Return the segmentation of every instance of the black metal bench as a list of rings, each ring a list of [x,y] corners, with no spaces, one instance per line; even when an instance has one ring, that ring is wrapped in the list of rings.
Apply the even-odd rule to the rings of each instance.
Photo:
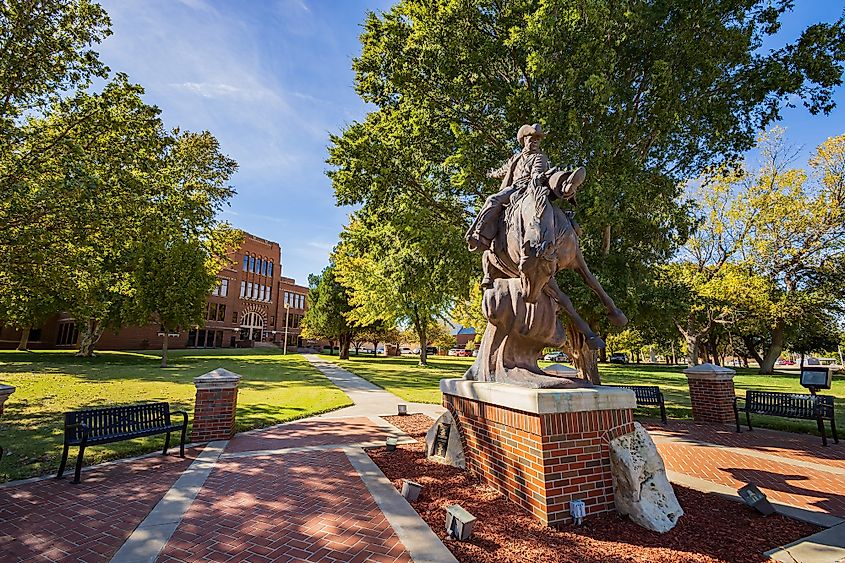
[[[739,409],[738,404],[740,397],[734,398],[734,409],[737,432],[740,432],[739,411],[744,410],[749,430],[752,430],[750,414],[759,414],[816,421],[821,435],[823,445],[827,447],[827,441],[824,424],[824,420],[829,420],[832,434],[835,443],[839,443],[835,423],[833,397],[807,394],[796,394],[747,390],[743,408]]]
[[[664,397],[658,386],[645,386],[623,385],[611,385],[608,387],[614,387],[632,390],[635,394],[638,408],[642,406],[659,406],[660,410],[661,418],[662,423],[667,423],[667,419],[665,407]]]
[[[80,446],[75,469],[74,483],[79,483],[85,448],[89,446],[110,443],[158,434],[166,434],[163,454],[166,455],[170,445],[170,432],[181,431],[180,456],[184,458],[184,448],[188,417],[186,411],[176,411],[172,414],[182,414],[183,422],[176,424],[171,423],[171,414],[168,403],[149,403],[65,412],[64,448],[57,478],[61,478],[65,469],[70,446]]]

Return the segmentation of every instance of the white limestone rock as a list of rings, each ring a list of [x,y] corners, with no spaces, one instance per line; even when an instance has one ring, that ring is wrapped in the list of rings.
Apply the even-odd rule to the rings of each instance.
[[[427,458],[436,462],[454,466],[462,469],[466,469],[465,458],[461,438],[456,424],[452,416],[449,412],[444,412],[426,433],[426,446]],[[444,457],[433,455],[434,447],[434,441],[437,434],[438,424],[447,424],[450,426],[446,454]]]
[[[663,533],[672,529],[684,513],[667,478],[664,463],[653,441],[648,433],[640,424],[635,422],[635,431],[610,441],[611,469],[612,473],[616,508],[622,514],[628,515],[635,523],[650,530]]]

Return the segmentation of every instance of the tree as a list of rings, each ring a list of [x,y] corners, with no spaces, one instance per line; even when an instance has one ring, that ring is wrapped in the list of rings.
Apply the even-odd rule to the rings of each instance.
[[[347,317],[352,309],[346,288],[339,282],[335,264],[330,264],[318,275],[309,275],[309,293],[308,300],[309,306],[302,321],[302,334],[304,338],[317,339],[338,340],[340,344],[339,359],[349,359],[349,347],[357,328]]]
[[[380,220],[363,212],[357,213],[341,234],[341,241],[334,255],[339,280],[349,289],[351,310],[347,317],[362,326],[385,318],[390,323],[408,323],[420,343],[420,365],[427,365],[427,347],[430,340],[429,332],[434,324],[444,319],[467,276],[455,261],[463,256],[450,253],[456,246],[448,243],[450,238],[460,237],[461,232],[454,227],[435,233],[423,226],[428,214],[424,211],[396,205],[390,220]]]
[[[585,164],[590,172],[578,200],[578,218],[585,232],[581,244],[592,271],[629,317],[637,317],[640,289],[653,265],[669,260],[686,237],[690,226],[680,181],[751,148],[756,131],[779,118],[783,100],[800,100],[814,113],[832,109],[832,89],[841,82],[843,22],[810,25],[795,42],[763,54],[757,50],[763,38],[774,33],[791,5],[788,1],[698,2],[691,0],[669,3],[556,0],[500,3],[488,0],[466,0],[436,3],[404,0],[385,13],[369,15],[363,28],[361,56],[355,60],[356,88],[363,100],[376,106],[368,116],[332,138],[330,172],[338,204],[357,204],[384,222],[392,222],[387,211],[404,198],[430,210],[431,218],[423,228],[436,232],[458,225],[461,229],[494,186],[484,174],[510,156],[517,127],[540,120],[554,134],[543,143],[553,162]],[[606,335],[608,327],[594,297],[566,274],[559,281],[587,320]],[[571,331],[570,349],[583,376],[597,377],[595,358],[578,335]],[[469,280],[455,297],[467,297]],[[477,261],[465,254],[459,262]]]
[[[135,276],[133,285],[136,322],[145,323],[152,321],[160,324],[163,333],[162,368],[167,366],[168,333],[190,326],[204,325],[207,298],[216,285],[218,272],[231,261],[227,256],[242,243],[243,234],[216,220],[216,215],[235,192],[227,183],[237,168],[237,163],[220,152],[218,141],[209,132],[193,133],[176,131],[173,141],[163,155],[160,168],[154,176],[160,191],[143,211],[145,228],[138,260],[134,265]]]
[[[830,319],[842,310],[845,294],[839,282],[845,263],[845,135],[829,139],[819,147],[810,161],[810,172],[790,167],[796,152],[785,143],[783,130],[775,129],[760,136],[760,164],[745,163],[739,168],[718,170],[712,177],[703,180],[700,191],[704,193],[700,228],[687,245],[689,260],[686,267],[692,269],[701,282],[689,286],[688,299],[706,300],[711,305],[707,310],[712,320],[714,301],[722,303],[719,318],[734,321],[748,351],[759,363],[761,373],[770,373],[792,335],[800,339],[799,325],[811,317]],[[695,335],[699,340],[713,327],[711,323]],[[692,332],[678,327],[685,336]]]

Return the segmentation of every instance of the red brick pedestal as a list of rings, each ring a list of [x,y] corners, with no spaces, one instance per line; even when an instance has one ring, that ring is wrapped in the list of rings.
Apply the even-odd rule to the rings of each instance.
[[[733,408],[733,403],[735,395],[733,379],[736,371],[720,366],[706,363],[683,370],[687,376],[693,413],[693,418],[696,422],[715,423],[732,423],[735,419]]]
[[[4,404],[11,394],[15,392],[16,388],[13,386],[2,384],[0,384],[0,415],[4,414],[3,413],[3,406]]]
[[[224,369],[220,368],[193,379],[197,390],[196,395],[194,417],[191,436],[191,442],[204,442],[216,440],[226,440],[232,437],[234,430],[236,405],[240,376]]]
[[[608,444],[610,440],[633,431],[632,409],[637,405],[633,392],[622,389],[599,387],[592,389],[557,390],[547,389],[539,390],[497,383],[476,382],[459,379],[443,379],[441,383],[444,405],[452,414],[461,433],[467,469],[531,513],[545,524],[553,526],[570,522],[570,500],[584,500],[588,515],[615,510]]]

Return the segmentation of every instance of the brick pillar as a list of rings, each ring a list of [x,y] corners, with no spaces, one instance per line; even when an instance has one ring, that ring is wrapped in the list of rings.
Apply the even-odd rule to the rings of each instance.
[[[191,442],[204,442],[216,440],[228,440],[234,433],[238,386],[241,376],[219,367],[218,369],[195,378],[194,382],[197,390],[196,395],[194,415],[191,437]]]
[[[4,384],[0,384],[0,415],[4,414],[3,413],[3,406],[4,404],[11,394],[15,392],[16,388],[12,386]]]
[[[696,422],[715,423],[731,423],[735,420],[733,408],[733,402],[735,395],[733,379],[736,372],[731,369],[711,364],[705,363],[683,370],[687,377],[693,413],[693,418]]]
[[[604,387],[588,389],[533,389],[497,383],[467,381],[460,379],[443,379],[440,384],[444,405],[453,416],[461,434],[467,469],[547,525],[556,526],[570,522],[569,501],[584,500],[588,515],[615,510],[609,450],[610,440],[633,431],[632,409],[637,405],[633,391]]]

